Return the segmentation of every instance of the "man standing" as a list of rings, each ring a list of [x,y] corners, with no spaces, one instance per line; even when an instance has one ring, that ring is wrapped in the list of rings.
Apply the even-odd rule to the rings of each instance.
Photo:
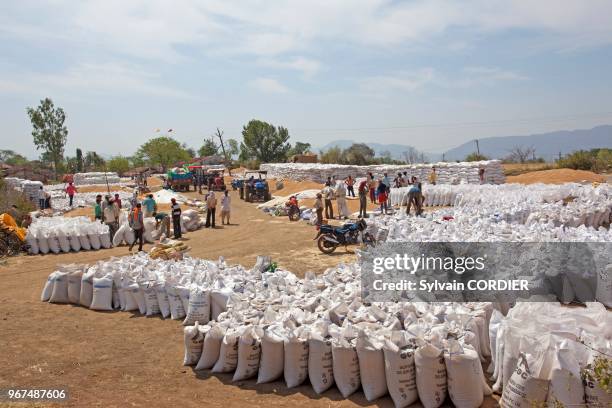
[[[354,188],[354,180],[350,174],[345,181],[345,183],[347,187],[347,196],[350,196],[355,197]]]
[[[102,221],[103,217],[102,206],[102,196],[98,194],[96,197],[96,200],[94,206],[94,216],[95,220]]]
[[[346,189],[343,183],[339,183],[336,192],[338,211],[340,219],[347,219],[350,215],[346,201]]]
[[[38,197],[40,211],[45,209],[45,202],[46,198],[44,188],[43,190],[43,186],[40,186],[40,188],[38,192]]]
[[[222,225],[226,224],[225,223],[225,220],[227,220],[227,225],[230,225],[230,212],[231,200],[227,190],[225,190],[221,202],[221,209]]]
[[[333,210],[332,201],[334,198],[334,190],[329,183],[326,183],[326,186],[323,191],[325,198],[324,203],[325,201],[325,217],[328,219],[333,219],[334,217]]]
[[[104,219],[105,224],[109,227],[110,237],[111,241],[112,241],[116,232],[118,228],[119,209],[116,204],[112,199],[110,205],[106,206],[103,213]]]
[[[429,175],[429,183],[433,185],[436,185],[437,180],[437,176],[435,167],[432,167],[432,170],[430,174]]]
[[[205,227],[208,228],[212,225],[212,228],[215,228],[215,217],[217,200],[215,196],[214,191],[211,191],[208,196],[206,201],[207,207],[207,214]]]
[[[359,218],[367,218],[367,202],[368,184],[367,180],[363,180],[359,185],[358,190],[360,206],[359,213]]]
[[[122,202],[118,193],[115,193],[114,198],[114,202],[118,209],[121,210],[122,208]]]
[[[131,211],[129,219],[129,224],[133,231],[135,235],[135,239],[129,247],[129,251],[131,252],[134,245],[138,240],[139,244],[139,252],[143,250],[144,237],[143,235],[144,231],[144,227],[143,216],[140,203],[138,203],[136,207]]]
[[[157,210],[157,205],[153,197],[153,194],[149,194],[145,200],[143,200],[144,212],[144,216],[145,218],[152,217],[155,212],[156,214]]]
[[[316,223],[319,227],[322,223],[323,213],[322,193],[317,193],[316,198],[315,205],[314,203],[314,208],[316,211],[317,218]]]
[[[182,237],[181,224],[181,209],[175,198],[171,198],[171,211],[173,224],[174,236],[175,239],[178,239]]]
[[[374,177],[372,172],[371,171],[368,175],[367,179],[368,183],[368,188],[370,193],[370,197],[371,203],[376,203],[376,191],[377,183]]]
[[[77,191],[76,187],[74,186],[72,182],[69,182],[68,186],[66,188],[66,192],[69,198],[69,206],[72,207],[73,205],[73,200],[74,196]]]

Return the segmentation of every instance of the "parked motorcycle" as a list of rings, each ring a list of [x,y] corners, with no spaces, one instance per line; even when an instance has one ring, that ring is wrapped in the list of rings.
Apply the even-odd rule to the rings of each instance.
[[[366,245],[375,245],[375,240],[370,233],[364,232],[367,228],[367,224],[365,220],[362,219],[355,223],[348,223],[341,226],[340,227],[322,224],[319,229],[317,235],[313,240],[317,240],[317,244],[320,251],[326,254],[331,254],[340,246],[356,245],[362,243]]]

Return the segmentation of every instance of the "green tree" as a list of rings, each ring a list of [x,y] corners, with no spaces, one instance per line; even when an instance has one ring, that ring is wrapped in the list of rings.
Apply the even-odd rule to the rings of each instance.
[[[327,151],[320,151],[320,162],[328,164],[343,164],[343,160],[342,151],[340,147],[337,146],[329,148]]]
[[[213,137],[212,137],[204,139],[203,144],[198,151],[199,156],[202,157],[212,156],[218,154],[220,147],[215,141]]]
[[[28,162],[27,158],[17,153],[12,150],[0,150],[0,163],[4,163],[10,165],[23,165]]]
[[[481,161],[488,160],[488,157],[485,156],[476,152],[474,152],[465,157],[465,161],[468,162]]]
[[[291,147],[290,143],[287,143],[289,137],[289,133],[287,129],[281,126],[277,127],[268,123],[253,119],[242,130],[243,140],[241,144],[241,160],[255,159],[263,163],[274,162],[284,162]]]
[[[311,144],[309,143],[297,142],[295,144],[290,150],[288,154],[289,156],[296,155],[304,154],[309,152],[311,148]]]
[[[88,171],[101,171],[105,169],[106,162],[103,157],[99,155],[94,151],[88,151],[85,156],[84,163],[84,169]]]
[[[239,144],[236,139],[228,139],[227,141],[226,152],[230,159],[234,156],[238,155],[240,153],[240,149]]]
[[[55,108],[51,98],[45,98],[36,109],[28,106],[27,111],[33,127],[32,134],[37,150],[43,150],[43,153],[48,160],[53,163],[55,176],[56,179],[58,167],[63,160],[64,148],[67,140],[68,130],[64,125],[65,117],[65,113],[61,107]]]
[[[76,172],[83,172],[84,168],[84,163],[82,151],[80,148],[77,148],[76,151]]]
[[[601,172],[608,171],[612,169],[612,149],[599,149],[595,158],[595,170]]]
[[[76,157],[66,157],[66,166],[65,166],[68,173],[72,173],[73,174],[78,172],[78,162]]]
[[[367,145],[362,143],[354,144],[342,151],[343,161],[348,164],[361,165],[365,165],[371,163],[375,155],[375,151]]]
[[[136,159],[148,164],[151,165],[160,165],[165,173],[168,167],[179,161],[187,161],[191,159],[189,153],[183,148],[179,142],[172,138],[167,136],[162,136],[150,140],[141,146],[136,153]]]
[[[130,167],[130,164],[128,158],[118,155],[120,156],[115,156],[110,159],[107,164],[107,167],[109,171],[115,172],[121,175],[128,171]]]

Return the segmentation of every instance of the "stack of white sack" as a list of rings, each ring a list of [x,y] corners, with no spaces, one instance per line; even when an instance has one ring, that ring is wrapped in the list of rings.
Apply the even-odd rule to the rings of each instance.
[[[519,407],[527,406],[598,407],[612,407],[612,395],[609,383],[612,360],[612,314],[599,303],[588,304],[586,308],[568,308],[552,303],[519,303],[505,316],[494,310],[489,328],[490,347],[492,351],[492,361],[488,371],[494,384],[493,390],[502,394],[501,405]]]
[[[479,406],[490,391],[485,383],[480,361],[489,357],[488,320],[494,309],[491,303],[439,304],[415,303],[365,305],[360,301],[359,266],[341,265],[319,276],[308,274],[304,280],[287,271],[264,272],[267,263],[262,262],[251,270],[226,265],[224,261],[214,262],[189,258],[177,262],[153,260],[143,254],[98,263],[94,266],[63,266],[49,276],[41,296],[42,301],[80,304],[95,310],[124,310],[185,320],[185,364],[218,372],[234,373],[235,381],[256,377],[261,384],[283,378],[289,387],[297,387],[309,378],[315,391],[320,394],[335,385],[346,398],[362,387],[369,402],[389,394],[399,408],[420,400],[426,408],[443,406],[449,393],[452,402],[459,406]]]
[[[268,177],[297,180],[309,180],[323,183],[330,177],[335,177],[338,181],[349,176],[356,177],[366,177],[370,172],[379,180],[386,172],[391,179],[399,173],[407,172],[408,177],[416,176],[420,180],[428,180],[434,166],[436,170],[438,184],[457,184],[461,183],[474,184],[481,184],[480,170],[484,168],[484,183],[491,184],[501,184],[506,181],[500,160],[491,160],[489,161],[453,163],[444,162],[429,164],[401,165],[372,165],[366,166],[331,164],[309,163],[276,163],[262,164],[259,169],[268,171]]]
[[[20,189],[21,187],[21,183],[26,180],[16,177],[5,177],[4,180],[5,183],[12,188],[16,189]]]
[[[121,182],[120,178],[117,173],[113,172],[89,172],[85,173],[78,173],[74,174],[73,179],[75,185],[92,185],[113,184],[117,184]]]
[[[123,244],[131,245],[135,240],[135,233],[129,224],[127,211],[123,210],[120,213],[118,222],[119,226],[112,240],[113,246],[119,246]],[[160,237],[163,232],[161,228],[157,228],[157,223],[154,217],[148,217],[143,219],[144,227],[143,240],[148,243],[153,243]]]
[[[93,207],[97,195],[105,196],[109,193],[106,191],[80,193],[82,192],[77,192],[74,197],[72,208],[69,204],[69,199],[63,188],[59,190],[56,189],[51,191],[51,206],[54,211],[62,213],[78,207]],[[110,194],[113,198],[115,194],[119,194],[119,197],[126,206],[133,194],[122,190],[118,191],[114,191]]]
[[[41,187],[43,187],[43,183],[39,181],[23,180],[20,185],[20,189],[27,198],[32,202],[38,204],[39,196]]]
[[[180,194],[175,193],[169,190],[163,189],[153,193],[154,199],[158,204],[170,204],[173,197],[178,203],[184,203],[188,200],[186,197]]]
[[[555,226],[577,227],[583,225],[596,228],[609,224],[612,211],[612,185],[602,184],[597,186],[570,183],[561,185],[553,185],[535,184],[531,185],[507,184],[495,186],[489,185],[434,185],[423,185],[424,205],[429,206],[454,206],[447,214],[455,216],[468,216],[474,218],[487,218],[497,222],[504,221],[511,223],[531,225],[541,223],[551,223]],[[405,205],[407,201],[408,188],[392,188],[390,197],[392,205]]]
[[[185,324],[193,324],[196,320],[206,322],[210,319],[214,319],[227,308],[227,303],[231,295],[242,296],[245,287],[252,284],[257,279],[261,280],[261,273],[247,270],[239,266],[229,266],[221,259],[217,262],[187,257],[177,261],[170,261],[150,258],[145,252],[134,255],[102,261],[90,267],[86,265],[60,265],[58,270],[49,275],[40,300],[55,303],[76,303],[95,310],[105,310],[138,311],[147,315],[160,315],[177,319],[185,319]],[[63,297],[51,296],[55,292],[64,293],[62,277],[68,277],[66,281],[70,285],[72,275],[79,277],[79,296],[67,300]]]
[[[40,217],[34,219],[27,232],[26,241],[29,246],[29,250],[30,254],[36,254],[40,253],[44,254],[86,250],[97,250],[103,248],[110,248],[112,245],[108,226],[104,225],[99,222],[95,222],[86,217],[76,217],[72,218],[60,217]]]
[[[205,225],[205,219],[201,217],[199,212],[194,209],[188,209],[181,212],[181,227],[182,231],[195,231],[201,228]]]

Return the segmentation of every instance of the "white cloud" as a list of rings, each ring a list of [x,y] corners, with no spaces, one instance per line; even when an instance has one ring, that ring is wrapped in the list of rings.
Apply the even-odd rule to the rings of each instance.
[[[313,59],[302,57],[296,57],[291,59],[286,60],[263,58],[258,61],[258,64],[265,67],[280,69],[294,70],[302,73],[303,77],[307,79],[314,77],[321,69],[321,63],[318,61]]]
[[[191,98],[192,96],[187,92],[163,85],[160,77],[153,73],[118,63],[82,63],[63,72],[47,74],[28,72],[16,74],[8,81],[0,82],[0,92],[9,93],[48,94],[69,94],[73,92],[77,92],[92,94],[140,94],[178,98]]]
[[[463,43],[462,38],[456,38],[450,33],[454,29],[461,29],[484,39],[489,34],[512,30],[527,30],[534,35],[548,37],[542,41],[557,50],[612,44],[612,26],[609,22],[612,4],[609,0],[566,1],[561,4],[556,0],[468,0],[461,2],[446,0],[418,0],[407,2],[384,0],[314,0],[302,2],[276,0],[270,1],[180,0],[174,3],[163,0],[85,0],[77,2],[69,0],[39,1],[23,0],[19,2],[3,2],[0,8],[0,32],[29,40],[48,41],[47,35],[75,44],[130,56],[171,61],[186,57],[181,46],[188,46],[204,52],[234,52],[259,55],[278,55],[315,49],[330,43],[349,43],[359,46],[406,46],[423,45],[442,36],[451,35],[448,39],[457,44]]]
[[[457,76],[447,76],[443,75],[432,68],[423,68],[418,70],[397,72],[387,75],[381,75],[364,78],[360,82],[360,87],[364,92],[374,94],[381,94],[398,91],[407,92],[411,92],[426,86],[435,86],[445,88],[467,88],[481,86],[492,86],[500,82],[513,81],[521,81],[528,80],[529,78],[513,71],[502,69],[498,67],[490,67],[475,66],[462,68]]]
[[[435,78],[435,74],[433,68],[424,68],[413,72],[400,72],[389,75],[374,76],[363,79],[360,83],[361,89],[367,93],[380,94],[392,91],[399,91],[410,92],[422,87],[432,82]]]
[[[257,78],[248,84],[255,89],[266,93],[270,93],[281,94],[286,93],[290,90],[288,88],[275,79],[269,78]]]

